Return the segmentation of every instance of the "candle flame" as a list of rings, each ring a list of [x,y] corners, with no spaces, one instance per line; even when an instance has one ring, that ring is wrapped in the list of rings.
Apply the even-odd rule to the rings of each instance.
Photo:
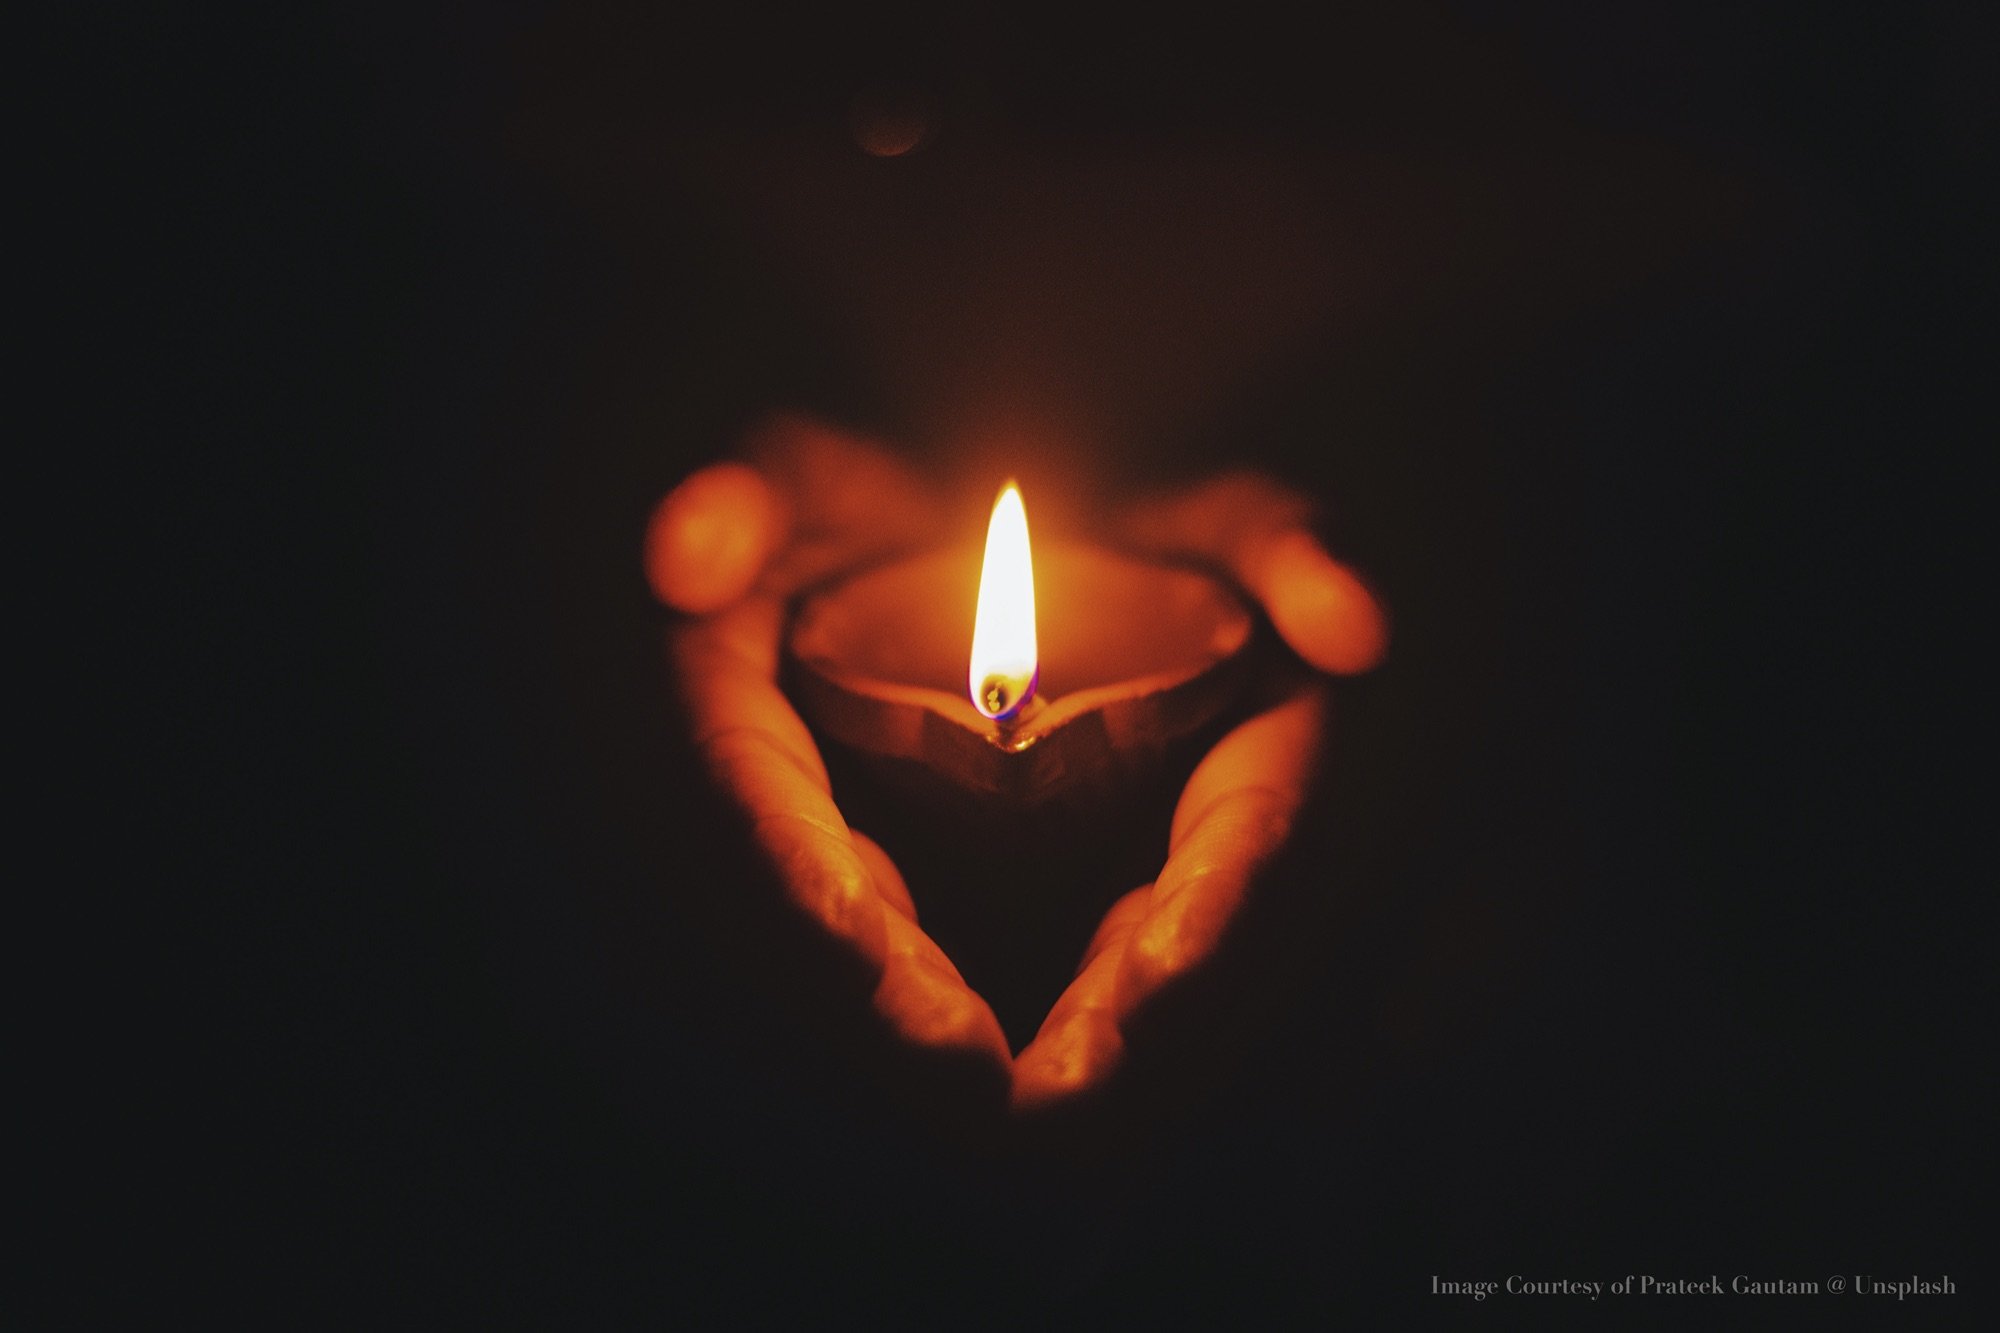
[[[1032,563],[1026,516],[1018,486],[1010,480],[996,499],[989,525],[970,657],[969,690],[973,703],[985,717],[1004,722],[1014,717],[1033,696],[1039,675]]]

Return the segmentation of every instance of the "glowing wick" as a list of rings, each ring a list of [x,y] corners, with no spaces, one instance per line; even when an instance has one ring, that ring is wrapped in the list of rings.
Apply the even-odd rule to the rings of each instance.
[[[996,500],[989,525],[977,605],[968,680],[971,699],[982,715],[1003,723],[1012,720],[1033,696],[1039,675],[1032,564],[1025,511],[1017,485],[1009,481]]]

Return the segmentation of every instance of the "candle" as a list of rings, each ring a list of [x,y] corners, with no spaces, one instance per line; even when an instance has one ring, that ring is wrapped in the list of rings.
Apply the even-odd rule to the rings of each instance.
[[[1102,796],[1146,773],[1221,717],[1241,690],[1255,621],[1233,589],[1202,571],[1067,542],[1031,552],[1023,496],[1010,483],[993,506],[986,546],[940,551],[869,569],[808,593],[796,606],[786,643],[787,685],[802,713],[820,734],[909,788],[1033,806]]]

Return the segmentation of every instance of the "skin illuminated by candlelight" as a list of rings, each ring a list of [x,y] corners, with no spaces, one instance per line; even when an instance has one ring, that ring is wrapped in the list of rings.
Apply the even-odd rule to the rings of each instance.
[[[1310,683],[1235,728],[1200,762],[1179,799],[1159,875],[1122,897],[1104,918],[1073,980],[1026,1049],[1013,1055],[992,1012],[919,924],[914,898],[888,855],[840,814],[815,740],[776,683],[787,599],[806,584],[889,553],[934,543],[940,504],[884,450],[803,417],[770,421],[745,444],[745,461],[718,464],[687,477],[655,510],[645,542],[645,571],[656,596],[683,615],[671,630],[670,662],[693,740],[716,784],[742,812],[757,846],[790,900],[862,983],[851,1002],[870,1004],[919,1068],[987,1070],[987,1085],[1022,1109],[1051,1106],[1108,1084],[1153,1001],[1211,961],[1264,867],[1286,841],[1324,747],[1325,688]],[[1369,670],[1387,649],[1386,617],[1362,580],[1328,555],[1310,529],[1310,505],[1265,478],[1237,473],[1134,508],[1118,522],[1118,536],[1140,549],[1205,561],[1228,571],[1262,606],[1283,639],[1304,662],[1334,675]],[[1003,680],[1033,679],[1032,586],[1026,605],[1029,653],[998,660]],[[1025,516],[1018,517],[1022,565],[1028,560]],[[984,580],[978,619],[987,623]]]
[[[1017,485],[1009,481],[997,499],[989,522],[969,665],[969,693],[982,715],[1002,722],[1014,718],[1033,696],[1038,676],[1038,652],[1031,550],[1024,505]]]

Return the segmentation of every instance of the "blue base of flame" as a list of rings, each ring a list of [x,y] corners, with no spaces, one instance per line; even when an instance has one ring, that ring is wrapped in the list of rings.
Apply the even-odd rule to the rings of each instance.
[[[1035,697],[1039,682],[1039,667],[1037,667],[1020,696],[1011,706],[1004,711],[996,714],[985,714],[983,708],[979,711],[995,722],[1004,724],[1015,720]]]

